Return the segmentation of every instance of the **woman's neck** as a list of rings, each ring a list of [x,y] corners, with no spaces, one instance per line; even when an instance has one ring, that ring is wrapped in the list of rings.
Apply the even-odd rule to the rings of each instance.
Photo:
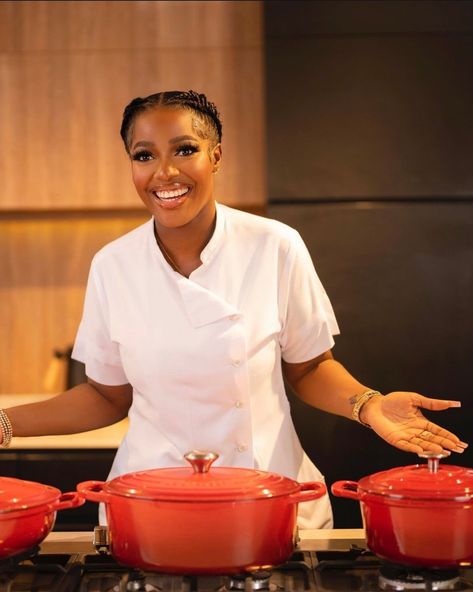
[[[200,257],[202,251],[212,237],[215,228],[216,220],[216,211],[215,206],[211,212],[206,212],[202,219],[198,217],[194,218],[190,223],[180,227],[175,228],[165,227],[158,224],[155,218],[154,229],[157,243],[168,263],[178,272],[187,277],[202,264]]]

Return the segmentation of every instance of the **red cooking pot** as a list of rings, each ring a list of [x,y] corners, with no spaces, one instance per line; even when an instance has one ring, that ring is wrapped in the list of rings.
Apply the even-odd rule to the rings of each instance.
[[[7,558],[22,552],[39,544],[49,533],[54,525],[57,510],[81,506],[84,502],[77,492],[64,493],[53,487],[30,481],[7,477],[0,477],[0,558]]]
[[[456,466],[439,465],[439,461],[445,454],[426,454],[420,456],[428,459],[428,464],[415,465],[391,469],[362,478],[359,482],[349,481],[339,481],[333,484],[331,490],[334,495],[359,500],[369,548],[378,556],[395,563],[419,567],[446,568],[470,565],[473,561],[473,470]]]
[[[110,537],[111,552],[120,563],[147,570],[189,574],[212,573],[232,574],[270,568],[283,562],[293,553],[298,503],[322,497],[326,492],[325,484],[318,482],[300,483],[274,473],[241,468],[209,467],[218,458],[217,454],[194,451],[184,456],[192,466],[177,468],[162,468],[126,474],[108,482],[88,481],[77,485],[78,492],[88,500],[105,503]]]

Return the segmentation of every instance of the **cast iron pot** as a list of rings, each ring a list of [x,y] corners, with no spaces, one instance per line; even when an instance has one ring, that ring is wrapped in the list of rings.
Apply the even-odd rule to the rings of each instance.
[[[122,564],[147,570],[186,574],[217,573],[233,574],[269,568],[284,562],[293,553],[296,531],[297,503],[321,498],[326,492],[326,486],[320,482],[299,483],[275,473],[241,468],[217,467],[208,470],[218,454],[194,451],[184,456],[192,466],[177,468],[163,468],[126,474],[108,482],[88,481],[77,485],[78,492],[88,500],[105,503],[112,555]]]
[[[392,562],[404,565],[442,569],[473,564],[473,470],[456,466],[439,465],[439,459],[445,455],[419,455],[428,458],[428,464],[409,466],[387,470],[362,478],[359,482],[349,481],[336,481],[331,488],[333,495],[359,500],[369,548],[378,556]]]
[[[0,558],[4,559],[13,556],[39,544],[49,533],[54,525],[57,511],[82,505],[84,501],[77,492],[64,493],[53,487],[30,481],[7,477],[0,477]]]

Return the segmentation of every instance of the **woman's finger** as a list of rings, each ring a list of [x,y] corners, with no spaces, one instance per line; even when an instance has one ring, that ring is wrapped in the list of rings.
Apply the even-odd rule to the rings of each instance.
[[[433,441],[438,444],[448,449],[456,452],[461,453],[468,447],[467,443],[463,442],[454,434],[432,422],[428,422],[428,423],[424,431],[426,431],[433,434]]]
[[[436,411],[437,410],[444,410],[450,408],[456,408],[461,407],[461,401],[448,400],[434,399],[426,397],[422,395],[415,395],[415,403],[416,405],[425,409]]]
[[[441,436],[435,436],[428,440],[448,450],[453,451],[460,454],[464,452],[468,445],[462,442],[453,440],[449,438],[445,438]],[[421,436],[425,439],[427,437]]]
[[[409,436],[406,438],[404,438],[390,442],[391,444],[400,449],[407,452],[411,452],[419,455],[426,452],[441,453],[447,455],[451,455],[450,451],[445,449],[438,445],[421,439],[415,436]]]
[[[411,452],[417,454],[421,454],[425,450],[420,446],[408,440],[403,439],[393,442],[391,442],[391,444],[400,449],[407,452]]]
[[[421,454],[427,452],[431,452],[439,454],[450,455],[451,451],[432,441],[428,441],[415,435],[410,435],[405,438],[400,439],[391,443],[402,450],[409,452],[413,452],[417,454]]]
[[[430,443],[447,450],[462,453],[467,448],[468,444],[460,441],[457,436],[445,429],[433,423],[429,422],[425,425],[414,430],[410,429],[410,433],[414,435],[423,442]]]
[[[422,452],[429,451],[437,453],[445,453],[450,454],[450,450],[445,450],[441,443],[436,441],[437,437],[430,433],[425,430],[419,434],[413,434],[409,439],[410,442],[418,446],[422,449]]]

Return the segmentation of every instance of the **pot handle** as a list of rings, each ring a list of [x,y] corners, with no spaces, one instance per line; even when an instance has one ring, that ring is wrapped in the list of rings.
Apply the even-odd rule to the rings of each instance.
[[[69,492],[65,493],[62,493],[58,500],[52,504],[52,511],[55,511],[65,509],[70,509],[78,507],[84,504],[85,500],[76,492]]]
[[[300,490],[297,492],[289,495],[289,503],[297,503],[314,500],[319,498],[326,494],[327,490],[325,484],[321,482],[307,482],[303,483],[300,483]]]
[[[342,480],[336,482],[332,484],[331,489],[332,494],[339,497],[343,497],[351,499],[359,500],[358,486],[358,482],[346,480]]]
[[[79,494],[82,497],[86,500],[98,502],[107,502],[110,496],[111,495],[103,491],[103,488],[106,482],[102,481],[89,480],[91,481],[80,482],[76,487]]]

